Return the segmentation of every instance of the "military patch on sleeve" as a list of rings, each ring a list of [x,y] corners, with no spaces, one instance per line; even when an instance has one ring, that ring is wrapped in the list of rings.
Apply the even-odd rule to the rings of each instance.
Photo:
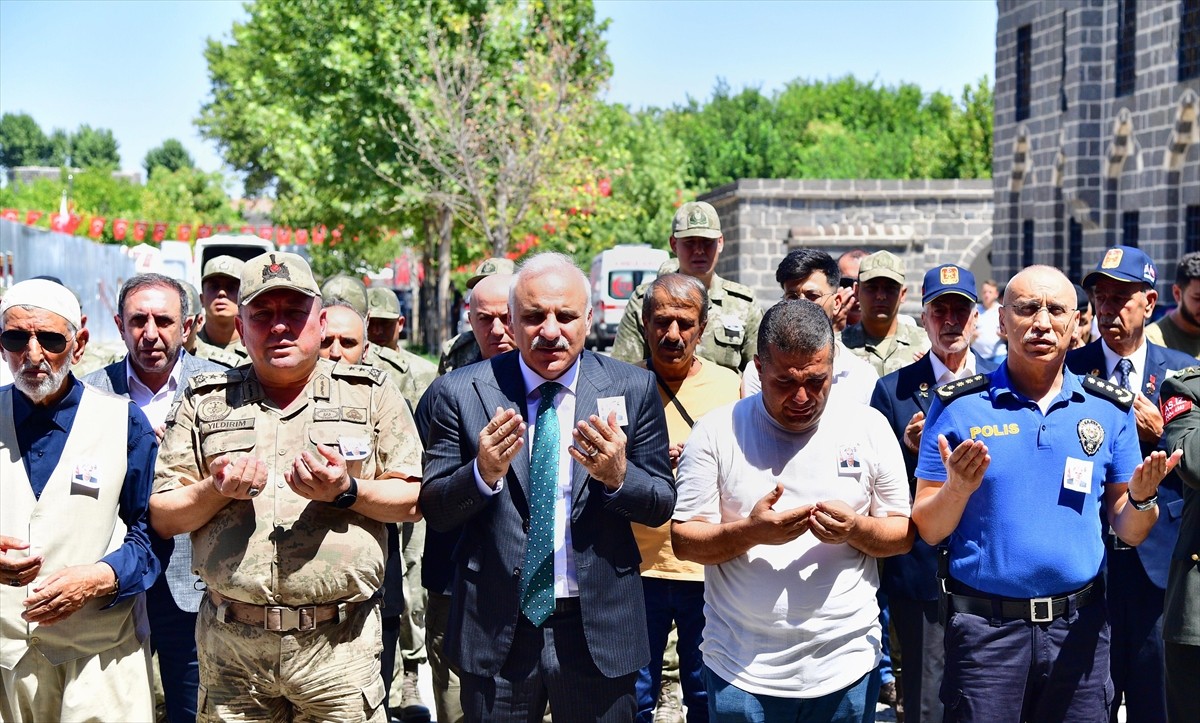
[[[324,374],[320,374],[314,379],[313,395],[314,399],[325,400],[330,400],[330,378]]]
[[[987,376],[983,374],[978,374],[961,380],[946,383],[936,388],[936,393],[943,403],[947,404],[957,398],[986,388],[989,382]]]
[[[366,408],[342,406],[340,415],[341,419],[352,422],[363,423],[366,421]]]
[[[1135,397],[1131,391],[1113,384],[1104,379],[1090,375],[1083,377],[1083,386],[1085,390],[1095,395],[1109,400],[1124,410],[1131,409]]]
[[[330,407],[314,407],[313,417],[314,421],[336,421],[340,420],[340,413],[338,408]]]
[[[203,372],[192,376],[188,380],[189,388],[194,391],[199,391],[209,387],[228,384],[231,381],[229,372]]]
[[[259,401],[263,398],[263,392],[260,384],[253,378],[243,380],[239,388],[240,397],[238,405]]]
[[[1193,408],[1193,402],[1186,397],[1180,396],[1173,396],[1167,399],[1160,400],[1160,409],[1164,420],[1164,424],[1169,423],[1177,417],[1189,411]]]

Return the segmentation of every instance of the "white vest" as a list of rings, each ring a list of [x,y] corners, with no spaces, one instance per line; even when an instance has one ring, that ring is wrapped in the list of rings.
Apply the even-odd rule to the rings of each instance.
[[[0,534],[30,542],[31,553],[45,556],[37,581],[67,566],[95,563],[122,545],[127,529],[118,514],[120,496],[125,478],[129,400],[86,387],[61,457],[39,499],[35,497],[18,448],[13,419],[13,386],[0,387]],[[32,593],[33,585],[17,588],[0,585],[0,667],[11,670],[30,649],[35,647],[54,665],[113,648],[135,635],[134,598],[129,598],[107,610],[102,609],[110,598],[93,599],[70,617],[49,627],[26,623],[20,616],[24,609],[22,601]]]

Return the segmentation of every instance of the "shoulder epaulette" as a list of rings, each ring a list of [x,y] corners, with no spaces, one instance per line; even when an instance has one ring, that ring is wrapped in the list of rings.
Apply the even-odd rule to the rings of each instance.
[[[374,346],[377,357],[382,361],[397,369],[402,373],[408,373],[410,365],[407,359],[397,351],[387,347],[378,346]]]
[[[1095,395],[1109,400],[1122,409],[1127,410],[1132,407],[1135,398],[1133,393],[1129,390],[1111,383],[1104,379],[1091,375],[1087,375],[1082,380],[1084,389]]]
[[[1190,366],[1167,374],[1167,378],[1176,379],[1180,381],[1185,381],[1200,376],[1200,366]]]
[[[442,343],[441,348],[442,357],[446,355],[460,343],[460,341],[464,335],[463,334],[459,334]]]
[[[736,282],[725,279],[722,279],[722,285],[727,293],[750,302],[754,302],[755,298],[753,290],[746,286]]]
[[[241,372],[234,370],[214,372],[204,372],[191,376],[188,380],[189,389],[195,392],[211,387],[219,386],[223,386],[242,381],[243,375]]]
[[[382,384],[386,374],[383,370],[373,367],[362,365],[351,365],[338,362],[332,372],[333,376],[344,378],[361,379],[367,380],[375,384]]]
[[[988,377],[983,374],[978,374],[961,380],[946,383],[936,388],[936,393],[944,405],[960,397],[988,387]]]

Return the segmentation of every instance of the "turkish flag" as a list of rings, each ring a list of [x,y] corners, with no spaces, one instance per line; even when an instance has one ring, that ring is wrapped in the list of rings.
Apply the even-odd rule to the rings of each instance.
[[[203,224],[199,226],[197,233],[197,238],[200,239],[211,237],[213,233],[213,229],[212,225],[207,224]]]
[[[26,225],[32,225],[36,224],[39,219],[44,215],[44,212],[35,210],[27,211],[26,218]]]
[[[343,232],[343,227],[344,226],[340,225],[332,231],[331,236],[331,245],[337,244],[342,240]]]
[[[167,223],[163,222],[155,222],[153,226],[152,239],[155,242],[162,242],[165,238],[167,227]]]
[[[106,224],[106,218],[102,217],[93,217],[90,221],[88,235],[94,239],[98,238],[103,234]]]
[[[143,221],[138,221],[134,223],[133,240],[139,242],[143,242],[148,228],[148,223]]]
[[[274,226],[265,225],[259,227],[257,231],[257,235],[264,240],[272,240],[274,233]]]
[[[177,229],[176,239],[182,241],[190,241],[191,238],[192,226],[188,224],[180,224]]]
[[[254,227],[249,225],[245,225],[240,228],[240,234],[245,234],[254,235],[255,231]]]
[[[65,231],[70,234],[74,234],[82,222],[82,217],[73,213],[68,215]]]
[[[4,220],[13,221],[18,221],[18,213],[16,209],[7,208],[2,210],[4,211],[0,215]]]
[[[292,231],[290,228],[280,227],[278,230],[277,241],[279,245],[286,245],[290,243]]]
[[[296,234],[295,243],[298,245],[307,245],[309,238],[309,234],[308,229],[297,229]]]
[[[232,230],[230,225],[224,224],[218,224],[215,229],[215,232],[218,234],[226,233]]]
[[[56,213],[51,215],[51,221],[50,230],[57,232],[65,232],[70,219],[69,214],[65,215]]]
[[[322,225],[314,229],[313,241],[314,245],[323,245],[327,234],[327,230],[326,226]]]

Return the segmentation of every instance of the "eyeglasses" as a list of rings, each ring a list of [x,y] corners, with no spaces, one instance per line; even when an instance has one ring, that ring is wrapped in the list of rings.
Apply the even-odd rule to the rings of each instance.
[[[7,351],[16,353],[26,350],[31,336],[36,336],[39,345],[44,351],[55,354],[63,352],[66,348],[68,339],[65,335],[56,332],[44,331],[33,332],[22,330],[6,330],[0,334],[0,345]]]
[[[1034,319],[1043,309],[1047,312],[1051,320],[1055,325],[1062,326],[1069,322],[1076,312],[1077,308],[1064,306],[1056,303],[1046,304],[1034,301],[1018,302],[1001,306],[1010,310],[1018,317],[1025,319]]]

